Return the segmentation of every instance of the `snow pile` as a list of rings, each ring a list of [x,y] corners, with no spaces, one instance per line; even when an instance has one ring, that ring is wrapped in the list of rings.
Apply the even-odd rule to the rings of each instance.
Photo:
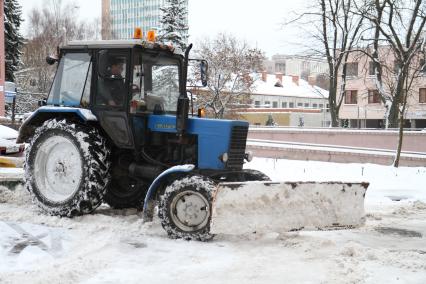
[[[269,232],[285,232],[304,229],[311,230],[324,229],[338,227],[355,227],[364,224],[364,197],[366,189],[363,184],[327,183],[297,182],[275,183],[250,182],[240,184],[234,183],[224,184],[218,187],[213,206],[212,233],[218,233],[237,234]]]
[[[0,137],[1,139],[10,140],[16,140],[16,139],[18,136],[18,131],[15,130],[11,128],[6,126],[0,125]]]
[[[30,196],[24,190],[23,186],[19,184],[12,192],[9,188],[2,186],[0,186],[0,204],[3,203],[10,203],[18,205],[27,205],[32,202],[31,201]]]

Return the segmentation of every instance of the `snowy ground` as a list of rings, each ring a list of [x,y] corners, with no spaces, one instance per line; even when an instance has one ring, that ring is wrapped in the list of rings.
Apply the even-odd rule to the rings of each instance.
[[[191,242],[168,239],[157,221],[143,225],[140,216],[133,210],[123,211],[111,210],[105,205],[91,215],[71,219],[46,216],[31,204],[28,194],[21,187],[13,191],[0,187],[0,283],[213,283],[426,283],[426,168],[395,168],[373,165],[341,164],[264,159],[255,159],[249,167],[264,171],[275,180],[318,180],[367,181],[371,183],[366,198],[367,221],[365,227],[349,230],[241,236],[235,237],[219,235],[210,243]]]

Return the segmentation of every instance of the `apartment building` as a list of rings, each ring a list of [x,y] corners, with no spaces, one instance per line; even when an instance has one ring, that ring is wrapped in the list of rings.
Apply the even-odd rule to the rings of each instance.
[[[353,52],[350,56],[347,66],[347,78],[343,101],[340,111],[339,119],[349,121],[349,127],[372,128],[383,128],[385,123],[385,108],[378,91],[376,77],[374,73],[373,63],[369,57],[363,53],[359,52]],[[426,67],[425,70],[420,70],[408,95],[407,107],[405,115],[405,127],[418,128],[426,128]],[[379,51],[382,65],[384,66],[383,77],[384,92],[388,92],[394,86],[396,78],[396,74],[398,66],[395,62],[395,58],[388,46],[382,46]],[[414,65],[423,66],[415,60]],[[341,86],[341,82],[339,82],[339,90]],[[425,60],[421,58],[417,60]]]
[[[160,9],[164,4],[165,0],[146,0],[142,1],[138,0],[102,0],[102,39],[129,39],[133,37],[134,29],[136,27],[141,27],[144,34],[149,30],[158,30],[162,27],[160,25],[161,13]],[[188,6],[188,0],[184,2],[187,8]],[[186,24],[188,24],[188,17],[186,14]]]
[[[272,118],[277,125],[283,126],[325,127],[330,125],[330,116],[328,110],[328,91],[322,89],[307,81],[300,79],[299,76],[284,76],[281,72],[274,75],[269,74],[265,71],[261,73],[261,78],[255,82],[254,89],[250,96],[252,104],[250,108],[239,111],[239,115],[254,125],[264,125],[269,118]]]
[[[285,75],[291,75],[298,76],[301,78],[306,78],[311,75],[312,76],[323,74],[328,74],[328,66],[326,60],[321,58],[317,58],[305,56],[291,55],[282,55],[278,54],[273,56],[270,60],[265,60],[264,63],[265,69],[269,75],[270,74],[281,73]]]

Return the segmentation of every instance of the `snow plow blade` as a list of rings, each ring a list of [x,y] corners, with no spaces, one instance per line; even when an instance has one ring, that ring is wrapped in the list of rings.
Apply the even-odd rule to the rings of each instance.
[[[212,234],[241,234],[254,233],[283,232],[299,230],[323,230],[341,228],[350,228],[362,225],[365,221],[364,212],[364,197],[369,183],[316,182],[244,182],[242,183],[223,183],[219,184],[214,194],[212,206],[212,217],[210,229]]]

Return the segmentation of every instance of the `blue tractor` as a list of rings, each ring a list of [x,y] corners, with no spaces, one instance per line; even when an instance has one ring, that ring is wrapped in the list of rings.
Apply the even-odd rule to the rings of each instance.
[[[172,238],[207,240],[213,237],[209,229],[212,210],[212,193],[217,183],[225,181],[247,181],[268,179],[262,172],[243,169],[243,163],[251,157],[245,150],[249,123],[241,121],[207,119],[190,113],[192,101],[188,97],[186,87],[190,47],[183,54],[168,46],[140,40],[120,41],[73,42],[59,49],[58,56],[46,58],[49,64],[57,64],[57,71],[47,100],[23,124],[20,130],[18,143],[28,142],[25,171],[27,188],[38,205],[49,214],[63,216],[73,216],[93,212],[103,201],[114,208],[143,207],[145,218],[152,218],[153,210],[157,204],[162,225]],[[200,76],[205,85],[207,61],[198,60]]]

